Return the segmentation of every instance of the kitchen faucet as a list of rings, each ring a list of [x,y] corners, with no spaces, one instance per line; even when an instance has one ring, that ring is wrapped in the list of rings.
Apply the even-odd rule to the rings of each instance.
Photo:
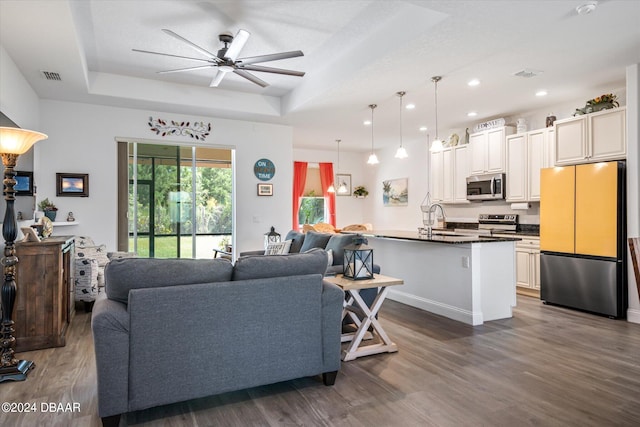
[[[427,225],[427,236],[431,238],[432,232],[432,225],[435,221],[437,224],[437,215],[432,221],[432,213],[435,215],[438,207],[440,209],[442,216],[443,224],[443,228],[446,228],[446,219],[444,209],[441,204],[435,203],[430,206],[428,210]]]

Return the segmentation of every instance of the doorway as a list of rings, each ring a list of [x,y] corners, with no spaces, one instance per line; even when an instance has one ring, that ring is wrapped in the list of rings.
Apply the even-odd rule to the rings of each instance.
[[[126,246],[127,250],[136,252],[140,257],[165,258],[213,258],[213,249],[227,250],[233,240],[233,150],[226,148],[214,148],[191,145],[179,145],[132,142],[126,142],[126,158],[122,146],[119,150],[119,169],[126,168],[126,180],[122,171],[118,191],[126,193],[126,201],[121,193],[119,208],[119,228],[126,227],[126,232],[118,231],[119,248]]]

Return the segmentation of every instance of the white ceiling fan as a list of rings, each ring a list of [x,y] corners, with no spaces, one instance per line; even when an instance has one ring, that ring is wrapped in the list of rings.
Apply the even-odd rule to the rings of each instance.
[[[132,51],[187,59],[207,63],[203,65],[172,70],[158,71],[159,74],[182,72],[217,67],[218,71],[211,82],[210,87],[217,87],[227,73],[232,72],[262,87],[267,87],[269,84],[248,71],[264,72],[302,77],[306,73],[298,71],[255,65],[259,63],[304,56],[301,50],[241,58],[237,58],[251,34],[247,31],[240,28],[235,37],[229,32],[220,33],[219,39],[224,45],[216,55],[199,46],[170,30],[163,28],[163,32],[185,43],[206,57],[205,59],[137,49]]]

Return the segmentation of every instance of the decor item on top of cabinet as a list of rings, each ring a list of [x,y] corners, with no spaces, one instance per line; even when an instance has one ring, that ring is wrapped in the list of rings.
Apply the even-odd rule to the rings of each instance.
[[[527,124],[526,119],[522,118],[520,118],[516,120],[516,132],[519,133],[526,133],[527,131]]]
[[[456,146],[458,145],[459,141],[459,135],[455,133],[452,133],[449,137],[447,141],[447,146],[451,147]]]
[[[364,186],[356,186],[353,192],[353,195],[357,198],[366,198],[369,193]]]
[[[89,197],[89,174],[65,173],[56,173],[56,179],[57,183],[56,188],[56,196],[61,197]]]
[[[408,178],[402,178],[400,179],[396,179],[383,181],[383,206],[408,206]]]
[[[50,199],[46,198],[45,199],[40,202],[39,202],[38,206],[40,210],[44,212],[44,215],[52,221],[55,221],[58,209],[53,202],[52,202],[48,200]]]
[[[505,126],[506,122],[504,118],[498,118],[500,119],[496,119],[481,123],[474,125],[473,132],[475,133],[481,131]]]
[[[546,117],[546,126],[547,128],[553,126],[553,125],[556,120],[556,116],[551,113],[550,114],[550,115]]]
[[[196,122],[198,121],[190,122],[177,122],[172,120],[168,125],[166,121],[159,119],[155,119],[149,117],[148,125],[150,126],[150,130],[163,137],[169,135],[190,136],[190,137],[203,142],[212,130],[211,123],[205,125],[204,122]]]
[[[603,110],[607,109],[611,109],[619,106],[617,99],[617,95],[613,94],[603,94],[603,95],[587,101],[585,107],[576,109],[574,116],[579,115],[586,114]]]

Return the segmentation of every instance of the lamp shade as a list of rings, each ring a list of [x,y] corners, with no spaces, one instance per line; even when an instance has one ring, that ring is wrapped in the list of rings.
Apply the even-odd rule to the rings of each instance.
[[[343,264],[343,277],[354,280],[362,280],[373,279],[373,249],[366,245],[367,241],[362,235],[356,235],[353,239],[351,244],[344,247]]]
[[[33,144],[41,140],[49,138],[48,136],[42,133],[25,129],[10,127],[0,127],[0,153],[17,154],[19,155],[23,154],[29,150]]]

